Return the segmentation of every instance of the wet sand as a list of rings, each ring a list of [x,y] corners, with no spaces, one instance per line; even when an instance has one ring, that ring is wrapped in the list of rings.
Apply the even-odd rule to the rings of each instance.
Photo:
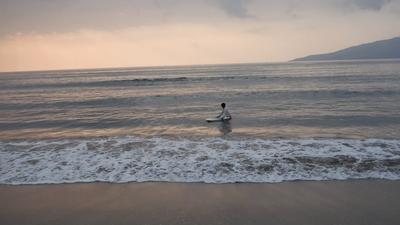
[[[87,184],[39,185],[15,186],[0,185],[0,225],[69,224],[81,225],[98,224],[103,225],[118,224],[132,224],[149,225],[170,224],[174,225],[187,224],[225,224],[233,225],[237,224],[312,225],[400,225],[400,181],[364,180],[360,181],[292,182],[274,184],[208,184],[186,183],[139,183],[117,184],[95,183]]]

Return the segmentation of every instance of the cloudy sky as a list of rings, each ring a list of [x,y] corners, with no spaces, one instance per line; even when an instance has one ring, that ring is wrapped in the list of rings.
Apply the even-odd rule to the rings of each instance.
[[[32,70],[140,66],[204,64],[262,62],[274,62],[285,61],[305,55],[328,52],[361,43],[400,36],[400,0],[218,0],[0,0],[0,71]]]

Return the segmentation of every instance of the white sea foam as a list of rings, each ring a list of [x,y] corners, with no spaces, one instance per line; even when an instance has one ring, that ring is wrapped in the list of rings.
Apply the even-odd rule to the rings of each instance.
[[[358,140],[339,139],[319,140],[281,140],[205,138],[197,140],[181,139],[125,137],[115,137],[111,138],[79,139],[30,141],[14,142],[0,142],[0,184],[26,184],[92,182],[99,181],[120,183],[134,181],[138,182],[151,181],[184,182],[227,183],[238,182],[276,182],[298,180],[333,180],[374,178],[396,180],[400,180],[400,140],[382,140],[378,139]]]

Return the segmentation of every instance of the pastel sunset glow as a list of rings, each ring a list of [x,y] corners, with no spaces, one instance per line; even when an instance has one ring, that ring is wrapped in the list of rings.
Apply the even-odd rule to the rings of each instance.
[[[300,1],[294,0],[274,1],[248,0],[202,0],[194,1],[172,0],[134,1],[118,0],[110,1],[80,0],[62,1],[32,0],[16,1],[6,0],[0,2],[0,71],[13,71],[86,68],[207,64],[265,62],[275,62],[286,61],[306,55],[328,52],[358,44],[400,35],[400,0],[334,0],[320,1],[310,0]]]

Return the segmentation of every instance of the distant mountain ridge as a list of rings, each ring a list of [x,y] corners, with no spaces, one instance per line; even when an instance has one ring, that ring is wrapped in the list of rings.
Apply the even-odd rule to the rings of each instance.
[[[369,59],[383,59],[400,58],[400,37],[396,37],[391,39],[378,41],[360,45],[351,47],[331,53],[323,54],[312,55],[292,60],[293,61],[302,61],[337,60],[346,60]]]

